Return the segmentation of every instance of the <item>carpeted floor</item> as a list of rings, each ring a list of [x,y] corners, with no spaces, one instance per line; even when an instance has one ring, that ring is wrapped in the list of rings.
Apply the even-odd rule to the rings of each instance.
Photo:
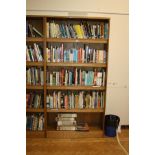
[[[93,138],[73,139],[65,139],[39,138],[27,138],[26,143],[27,141],[26,152],[27,150],[27,155],[125,155],[125,154],[119,145],[116,139],[117,138]],[[127,129],[123,129],[121,134],[119,134],[119,137],[122,144],[126,149],[128,152],[129,150],[129,132]]]

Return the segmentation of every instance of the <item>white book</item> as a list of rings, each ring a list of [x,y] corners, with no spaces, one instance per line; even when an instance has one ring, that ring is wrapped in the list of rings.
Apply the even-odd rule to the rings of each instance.
[[[47,33],[46,31],[47,34],[47,38],[49,38],[49,22],[46,23]]]
[[[64,121],[57,121],[57,125],[60,126],[66,125],[67,126],[72,125],[76,125],[76,121],[75,120],[71,121],[66,120],[68,121],[62,120]]]
[[[53,108],[53,96],[50,95],[49,98],[49,107],[52,108]]]
[[[102,78],[103,82],[102,85],[105,86],[105,71],[103,71],[103,80]]]
[[[45,84],[44,83],[43,74],[44,76],[43,72],[44,73],[43,71],[40,72],[41,76],[41,85]]]
[[[75,118],[74,117],[68,118],[70,117],[56,117],[56,121],[75,121]]]
[[[75,131],[76,130],[76,126],[57,126],[57,130],[65,130],[68,131],[66,130],[71,131]]]
[[[54,85],[53,84],[53,75],[54,74],[50,73],[50,86]]]
[[[31,61],[28,48],[27,47],[26,45],[26,56],[27,60],[25,61]]]
[[[75,113],[60,113],[59,112],[58,117],[77,117],[77,114]]]
[[[103,58],[104,60],[103,55],[103,50],[99,50],[99,63],[103,63]]]

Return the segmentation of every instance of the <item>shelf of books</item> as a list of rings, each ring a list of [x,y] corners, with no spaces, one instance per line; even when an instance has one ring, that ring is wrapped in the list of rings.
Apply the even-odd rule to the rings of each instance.
[[[27,16],[26,19],[26,129],[27,137],[40,137],[63,138],[84,138],[103,137],[104,117],[106,101],[108,61],[109,31],[110,19],[106,18],[94,18],[74,17],[70,18],[64,17],[36,16]]]

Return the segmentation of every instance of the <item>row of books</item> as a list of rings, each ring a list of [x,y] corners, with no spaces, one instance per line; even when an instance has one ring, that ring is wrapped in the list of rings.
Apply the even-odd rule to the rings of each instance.
[[[63,44],[59,47],[51,47],[46,49],[47,55],[47,62],[74,62],[91,63],[106,63],[106,51],[104,50],[91,49],[88,45],[85,45],[84,48],[75,49],[77,48],[65,49],[63,48]]]
[[[56,118],[57,124],[57,130],[76,130],[77,126],[77,120],[76,122],[77,114],[75,113],[64,113],[66,114],[59,113]]]
[[[60,92],[62,91],[55,92],[54,90],[54,92],[47,94],[46,98],[47,108],[54,109],[60,109],[62,108],[67,109],[71,109],[78,108],[76,109],[91,108],[103,108],[104,106],[104,102],[105,92],[94,91],[90,92],[81,91],[77,92]]]
[[[86,71],[81,69],[76,68],[70,69],[65,69],[63,68],[59,71],[47,71],[47,84],[52,85],[66,85],[64,86],[71,85],[75,85],[92,86],[105,86],[105,70],[103,69],[100,71],[98,71],[95,67],[95,69],[90,71]]]
[[[99,38],[103,38],[108,39],[108,27],[109,27],[108,23],[92,24],[87,23],[89,22],[83,22],[79,24],[73,24],[65,22],[66,23],[57,23],[54,21],[50,21],[52,22],[47,22],[47,37],[56,38],[77,38],[81,39],[94,38],[92,39]]]
[[[42,69],[43,68],[29,67],[31,68],[27,68],[26,73],[26,84],[29,85],[43,85],[44,84],[43,73],[44,73]]]
[[[42,94],[28,93],[26,95],[26,108],[43,108],[43,95]]]
[[[37,28],[32,25],[33,24],[28,23],[28,21],[26,21],[26,37],[43,37],[43,35]]]
[[[30,61],[35,62],[35,61],[40,62],[38,61],[43,61],[43,53],[41,49],[41,47],[39,47],[39,45],[35,43],[34,43],[32,48],[31,45],[27,46],[26,47],[26,61]]]
[[[44,128],[44,115],[40,113],[38,114],[27,114],[26,119],[26,129],[29,130],[34,130],[34,131],[38,130],[42,131]]]

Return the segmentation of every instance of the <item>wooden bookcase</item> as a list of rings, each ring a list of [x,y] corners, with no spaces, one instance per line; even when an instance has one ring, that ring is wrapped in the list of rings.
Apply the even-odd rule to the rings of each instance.
[[[110,18],[94,18],[86,17],[88,18],[80,17],[71,17],[49,16],[27,16],[26,19],[29,23],[33,24],[43,35],[43,37],[26,37],[26,44],[31,44],[36,43],[40,44],[43,50],[43,54],[44,60],[41,62],[26,62],[26,68],[33,67],[41,67],[44,72],[44,83],[42,86],[38,85],[36,86],[30,85],[26,85],[26,92],[37,92],[42,93],[44,97],[43,101],[45,106],[41,109],[36,109],[34,108],[30,109],[26,108],[26,114],[33,113],[44,113],[44,131],[26,131],[26,137],[36,137],[67,138],[80,138],[87,137],[85,138],[94,137],[103,137],[104,119],[106,104],[107,77],[108,65],[108,57],[109,37],[107,39],[84,39],[62,38],[47,38],[47,30],[46,23],[51,20],[68,21],[71,23],[83,21],[98,22],[107,22],[109,26],[108,27],[108,37],[109,35],[110,23]],[[75,67],[86,69],[89,68],[104,68],[106,72],[105,85],[100,87],[86,86],[51,86],[47,85],[46,80],[46,73],[48,69],[53,67],[55,68],[68,67],[66,68]],[[67,47],[67,44],[73,45],[78,44],[82,45],[84,44],[88,44],[95,48],[99,46],[101,48],[105,48],[107,55],[107,64],[99,63],[87,63],[55,62],[46,62],[46,48],[49,42],[54,44],[61,43],[65,44]],[[104,108],[84,109],[46,109],[46,99],[47,93],[54,90],[65,91],[77,91],[81,90],[86,91],[105,91],[104,103]],[[59,112],[64,113],[68,112],[73,112],[77,113],[78,117],[77,119],[87,122],[91,130],[87,132],[69,131],[57,131],[56,126],[55,117]]]

